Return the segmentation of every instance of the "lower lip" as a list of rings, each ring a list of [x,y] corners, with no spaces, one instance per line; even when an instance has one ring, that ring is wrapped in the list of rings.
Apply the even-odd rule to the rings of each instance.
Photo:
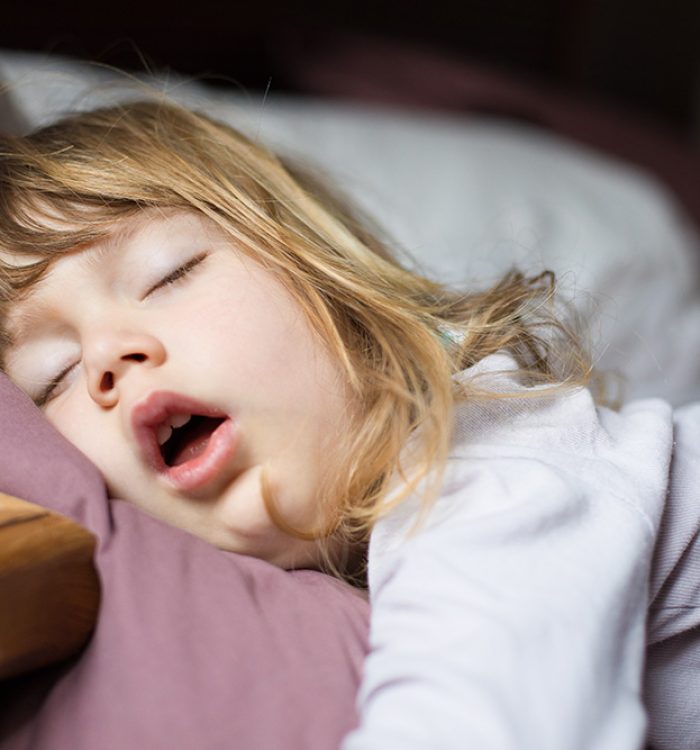
[[[240,433],[232,419],[228,418],[217,427],[210,437],[205,451],[197,457],[176,466],[163,465],[159,474],[173,487],[179,491],[193,491],[204,487],[218,478],[228,467],[237,449],[240,437]]]

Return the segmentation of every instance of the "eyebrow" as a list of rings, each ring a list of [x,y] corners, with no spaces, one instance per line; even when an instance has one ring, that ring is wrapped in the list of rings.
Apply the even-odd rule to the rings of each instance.
[[[37,306],[21,313],[13,320],[8,318],[3,327],[4,348],[5,352],[9,351],[23,344],[30,335],[30,331],[34,322],[38,320],[41,316],[47,310],[47,306],[39,302]],[[24,305],[31,304],[31,295],[26,298]]]
[[[146,226],[146,221],[137,216],[125,219],[123,224],[119,225],[102,238],[96,241],[89,246],[75,250],[78,254],[91,249],[92,253],[88,261],[89,266],[98,265],[103,261],[105,257],[125,246],[125,244],[131,242]]]

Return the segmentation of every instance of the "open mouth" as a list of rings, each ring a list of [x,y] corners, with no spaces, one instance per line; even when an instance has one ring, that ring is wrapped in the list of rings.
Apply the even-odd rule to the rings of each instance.
[[[201,403],[184,395],[165,391],[153,392],[133,408],[132,426],[145,461],[166,483],[183,492],[200,489],[228,474],[240,440],[238,422],[216,408]]]
[[[211,417],[196,414],[188,416],[184,416],[161,426],[158,430],[158,438],[161,455],[166,465],[170,467],[181,465],[198,457],[205,453],[212,435],[220,425],[224,422],[224,418]],[[170,433],[163,443],[162,440],[168,432]],[[185,423],[180,423],[180,419],[187,419]],[[179,426],[173,426],[179,422]]]

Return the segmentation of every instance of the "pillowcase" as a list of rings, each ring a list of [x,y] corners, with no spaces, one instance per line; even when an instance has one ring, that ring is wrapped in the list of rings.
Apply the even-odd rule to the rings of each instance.
[[[315,571],[286,572],[261,561],[218,550],[193,536],[155,520],[127,502],[108,499],[98,469],[53,429],[33,403],[0,373],[0,491],[35,502],[78,521],[98,536],[95,560],[102,584],[102,601],[95,634],[79,658],[62,668],[47,670],[6,686],[0,704],[0,749],[5,750],[167,748],[279,748],[307,750],[335,748],[356,722],[354,700],[367,647],[368,603],[347,585]]]

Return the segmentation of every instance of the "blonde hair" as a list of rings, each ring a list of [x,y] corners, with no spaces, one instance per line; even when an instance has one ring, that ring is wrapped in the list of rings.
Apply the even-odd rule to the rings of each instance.
[[[0,247],[15,258],[0,265],[0,326],[3,330],[10,306],[38,280],[57,257],[105,238],[116,220],[151,206],[195,210],[211,219],[243,250],[284,281],[344,372],[359,411],[348,432],[341,468],[319,498],[336,540],[364,540],[378,518],[406,496],[427,476],[432,477],[424,489],[426,504],[435,497],[449,445],[454,401],[486,396],[483,390],[453,380],[456,373],[501,349],[512,353],[528,381],[540,383],[584,383],[591,372],[590,362],[577,337],[553,309],[554,279],[548,272],[531,278],[512,270],[493,287],[483,292],[459,293],[400,266],[365,218],[309,172],[287,162],[225,124],[167,102],[137,101],[71,116],[23,138],[0,138]],[[268,490],[264,495],[276,522],[287,531],[303,537],[318,536],[318,531],[289,528]],[[412,448],[411,474],[402,474],[401,452],[410,440]],[[404,486],[387,503],[387,490],[397,472],[403,476]],[[0,357],[9,340],[0,340]]]

